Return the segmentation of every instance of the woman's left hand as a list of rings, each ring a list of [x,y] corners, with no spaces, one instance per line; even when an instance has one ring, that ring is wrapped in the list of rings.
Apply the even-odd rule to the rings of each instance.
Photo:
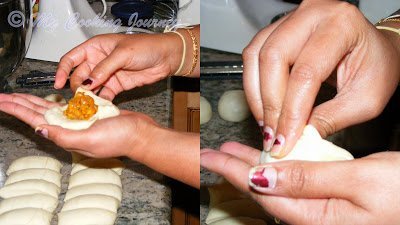
[[[122,110],[119,116],[96,121],[90,128],[78,131],[64,129],[61,127],[48,125],[44,117],[45,112],[52,107],[59,106],[59,104],[51,102],[35,96],[15,93],[10,95],[4,94],[0,94],[0,110],[14,116],[29,125],[36,130],[38,134],[52,141],[59,146],[69,151],[77,152],[87,156],[99,158],[123,156],[127,156],[139,161],[143,158],[146,151],[143,151],[150,137],[155,136],[150,132],[155,132],[159,126],[149,117],[143,114],[129,111]]]
[[[383,224],[397,224],[400,219],[400,197],[398,193],[400,186],[400,152],[385,152],[370,155],[366,157],[349,161],[329,162],[286,161],[261,165],[252,170],[258,163],[261,151],[236,143],[227,143],[221,146],[220,152],[208,149],[201,152],[201,165],[207,169],[223,176],[238,189],[248,194],[262,206],[271,215],[290,224],[364,224],[368,225]],[[253,171],[258,172],[255,176]]]

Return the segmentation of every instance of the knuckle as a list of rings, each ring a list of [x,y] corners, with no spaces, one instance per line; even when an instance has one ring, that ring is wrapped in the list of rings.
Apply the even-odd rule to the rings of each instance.
[[[291,109],[287,109],[283,108],[280,115],[280,118],[284,124],[290,124],[294,122],[300,121],[302,118],[301,113],[299,112],[292,111]]]
[[[369,115],[370,119],[374,118],[380,115],[382,112],[384,108],[385,104],[382,104],[382,103],[381,99],[377,98],[370,98],[370,101],[368,101],[365,107],[366,116],[367,115]]]
[[[362,15],[357,7],[347,2],[343,1],[343,2],[338,3],[335,13],[333,20],[339,27],[348,26],[355,23],[353,22],[355,21],[359,21],[360,15]]]
[[[314,114],[313,112],[312,118],[318,125],[319,131],[322,137],[325,137],[332,134],[336,132],[337,128],[336,127],[335,119],[329,116],[316,112]]]
[[[305,187],[306,179],[306,175],[305,171],[304,166],[301,162],[296,162],[288,169],[287,174],[289,183],[290,181],[289,188],[289,192],[292,196],[296,196],[298,192],[299,193],[302,193]]]
[[[259,54],[259,50],[252,45],[249,45],[247,46],[243,49],[242,54],[244,60],[255,57],[256,56]]]
[[[291,73],[291,78],[292,78],[298,81],[306,83],[316,82],[317,81],[317,77],[316,68],[308,63],[301,63],[294,66]]]
[[[339,3],[338,4],[338,8],[337,8],[339,12],[341,12],[342,15],[358,15],[359,13],[359,9],[354,5],[348,2],[344,1],[343,1]]]
[[[271,104],[263,104],[263,109],[265,114],[270,115],[279,115],[281,112],[281,107],[277,106],[279,105]]]
[[[259,55],[260,63],[263,64],[273,64],[277,63],[282,60],[283,56],[281,55],[283,54],[281,49],[270,44],[268,45],[264,45],[261,49]]]

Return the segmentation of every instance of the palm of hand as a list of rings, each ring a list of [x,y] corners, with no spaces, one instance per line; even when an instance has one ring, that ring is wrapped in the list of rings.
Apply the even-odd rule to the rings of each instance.
[[[57,126],[49,126],[44,117],[46,111],[51,108],[60,106],[60,104],[48,101],[35,96],[15,93],[10,95],[4,94],[0,94],[0,110],[15,117],[29,125],[35,129],[39,127],[48,129],[48,138],[60,146],[68,150],[78,152],[93,157],[110,157],[126,155],[130,149],[126,149],[129,145],[128,142],[132,142],[135,146],[140,137],[146,130],[147,126],[158,126],[149,116],[139,113],[122,110],[120,115],[115,117],[97,121],[90,128],[79,131],[68,130]]]

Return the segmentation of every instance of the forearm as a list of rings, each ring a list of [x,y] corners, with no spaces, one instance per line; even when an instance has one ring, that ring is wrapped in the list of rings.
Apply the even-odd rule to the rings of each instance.
[[[200,151],[199,153],[200,145],[200,139],[198,134],[179,132],[165,128],[158,127],[151,130],[150,135],[151,138],[147,141],[145,147],[141,150],[142,157],[137,157],[137,152],[133,152],[129,157],[135,160],[139,160],[142,163],[158,172],[187,184],[193,187],[200,188]]]

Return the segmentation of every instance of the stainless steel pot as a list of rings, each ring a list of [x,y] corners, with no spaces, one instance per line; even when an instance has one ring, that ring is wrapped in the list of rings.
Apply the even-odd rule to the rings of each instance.
[[[0,92],[5,92],[7,85],[7,78],[18,66],[22,61],[27,51],[31,39],[33,23],[32,20],[32,0],[0,0]]]

